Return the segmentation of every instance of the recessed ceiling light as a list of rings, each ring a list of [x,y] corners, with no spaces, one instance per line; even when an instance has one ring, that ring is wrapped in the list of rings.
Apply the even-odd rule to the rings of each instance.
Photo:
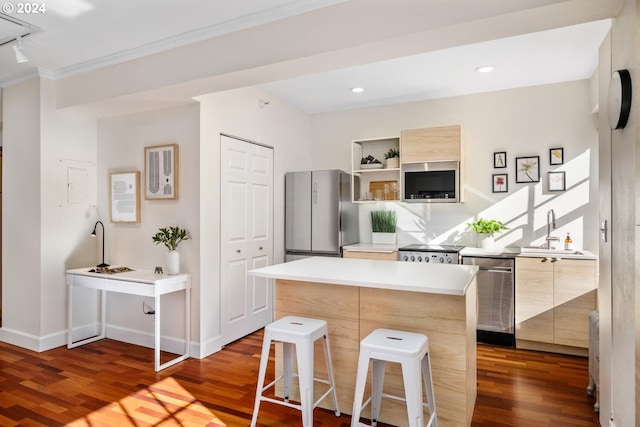
[[[364,88],[360,87],[353,87],[349,89],[352,93],[360,93],[364,92]]]
[[[476,67],[474,71],[480,73],[486,73],[490,72],[494,70],[494,67],[490,65],[486,65],[482,66]]]

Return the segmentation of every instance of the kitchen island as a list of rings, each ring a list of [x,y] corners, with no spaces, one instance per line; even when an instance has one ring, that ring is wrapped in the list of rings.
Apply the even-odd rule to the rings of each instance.
[[[476,266],[391,262],[362,259],[312,257],[249,271],[250,275],[275,279],[275,319],[290,315],[296,315],[322,319],[328,322],[331,349],[338,398],[341,412],[350,413],[352,408],[360,341],[376,328],[387,328],[422,333],[428,336],[439,427],[470,426],[477,392],[476,375]],[[399,426],[408,426],[405,404],[388,399],[383,399],[380,421]],[[385,377],[385,393],[403,395],[401,370],[394,364],[388,364]],[[320,377],[324,377],[322,349],[319,345],[316,349],[316,371]],[[319,405],[331,409],[330,399]],[[368,418],[370,407],[362,415]],[[275,358],[282,357],[278,351]]]

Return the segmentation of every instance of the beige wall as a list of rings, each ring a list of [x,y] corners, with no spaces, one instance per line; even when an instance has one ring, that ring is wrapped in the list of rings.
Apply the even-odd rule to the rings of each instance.
[[[638,425],[636,406],[638,401],[635,380],[637,372],[636,336],[637,284],[638,229],[637,225],[637,138],[636,134],[637,116],[637,90],[632,103],[632,113],[625,130],[610,130],[607,107],[608,87],[612,71],[622,69],[636,70],[637,66],[636,29],[638,23],[636,1],[628,0],[613,22],[610,37],[605,40],[600,50],[600,180],[601,186],[600,219],[608,221],[608,242],[600,241],[600,279],[599,284],[600,344],[600,422],[603,427],[616,427]],[[632,70],[632,81],[636,81],[636,74]]]
[[[596,125],[597,116],[591,112],[590,81],[575,82],[510,90],[474,95],[356,110],[313,116],[312,162],[314,168],[351,168],[350,144],[352,140],[396,136],[404,129],[440,126],[458,124],[462,126],[464,142],[465,204],[390,204],[399,214],[398,242],[402,243],[425,242],[462,244],[468,246],[476,246],[475,236],[467,230],[466,224],[477,216],[492,217],[506,222],[511,229],[497,240],[501,245],[524,246],[543,243],[546,232],[546,216],[548,209],[554,209],[558,218],[558,229],[552,233],[563,238],[569,231],[576,247],[597,251],[597,149],[598,135]],[[536,184],[515,184],[515,156],[540,156],[541,182]],[[547,192],[547,172],[551,170],[566,170],[567,192],[553,193]],[[508,173],[509,193],[492,193],[491,182],[493,173]],[[360,234],[361,241],[370,241],[370,229],[366,213],[375,205],[368,204],[361,209]],[[549,148],[564,147],[565,164],[558,167],[549,166]],[[507,151],[507,169],[493,169],[493,155],[495,151]]]
[[[200,102],[200,132],[201,136],[200,153],[200,210],[202,235],[200,261],[202,266],[201,277],[202,286],[200,298],[201,312],[200,324],[201,334],[201,348],[194,353],[205,356],[220,349],[220,271],[219,260],[220,212],[219,195],[220,181],[220,134],[223,133],[263,144],[274,148],[274,263],[284,262],[284,172],[309,169],[311,165],[310,154],[310,119],[307,115],[252,88],[241,89],[200,96],[196,99]],[[260,100],[270,102],[261,108]]]
[[[181,271],[192,273],[193,301],[197,301],[200,286],[199,271],[200,220],[199,211],[199,143],[199,107],[196,102],[181,106],[99,119],[98,124],[98,217],[105,225],[107,239],[106,262],[112,265],[123,265],[151,270],[156,266],[165,266],[165,248],[161,245],[155,245],[151,238],[159,228],[177,225],[190,231],[192,239],[184,242],[179,246]],[[151,145],[179,144],[179,196],[177,200],[144,200],[144,148]],[[153,317],[142,313],[143,297],[116,294],[110,294],[109,299],[108,324],[108,335],[117,339],[148,346],[153,346]],[[111,173],[139,171],[141,176],[141,221],[137,224],[114,223],[110,221],[109,178]],[[163,297],[163,339],[180,353],[184,327],[181,314],[172,315],[171,307],[182,307],[184,295],[178,293]],[[194,343],[199,341],[198,319],[200,314],[198,305],[194,303],[191,314],[193,322],[192,336]],[[145,299],[147,306],[153,306],[153,300]]]
[[[95,216],[95,204],[88,203],[72,206],[65,204],[65,190],[60,173],[61,160],[72,160],[95,164],[96,152],[95,120],[88,116],[54,108],[54,83],[45,79],[35,79],[4,89],[4,104],[3,173],[5,185],[3,195],[3,327],[0,331],[0,339],[35,350],[49,349],[66,343],[66,292],[65,269],[86,264],[96,252],[95,243],[88,238]]]

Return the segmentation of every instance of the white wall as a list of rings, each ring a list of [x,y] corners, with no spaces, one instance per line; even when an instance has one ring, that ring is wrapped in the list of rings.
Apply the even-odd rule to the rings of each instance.
[[[309,169],[311,165],[310,154],[310,120],[309,116],[252,88],[240,89],[201,96],[197,98],[201,105],[200,128],[201,137],[200,154],[200,198],[201,232],[203,237],[201,243],[201,265],[208,267],[203,269],[201,280],[203,284],[200,296],[202,341],[201,358],[220,349],[220,251],[219,242],[220,206],[219,202],[220,176],[220,133],[226,134],[257,142],[274,148],[274,263],[284,262],[284,172]],[[263,109],[260,105],[260,100],[269,102]]]
[[[635,410],[636,401],[640,396],[636,396],[635,373],[636,344],[635,317],[636,309],[635,304],[638,275],[637,266],[640,246],[637,237],[640,230],[638,226],[638,146],[636,126],[638,122],[637,111],[637,91],[634,90],[631,116],[625,129],[611,131],[611,213],[611,235],[612,257],[611,273],[610,306],[601,307],[601,317],[605,317],[602,326],[611,326],[610,330],[601,330],[601,334],[610,334],[605,341],[611,343],[611,366],[601,366],[601,375],[611,375],[610,390],[605,389],[601,399],[607,400],[600,418],[602,426],[614,425],[618,427],[640,425]],[[637,70],[637,1],[626,1],[619,15],[613,22],[611,33],[611,70],[627,69]],[[637,88],[637,71],[632,71],[633,90]],[[615,424],[608,424],[611,418]],[[603,104],[606,97],[602,97]]]
[[[165,247],[155,245],[151,239],[160,227],[179,225],[191,233],[192,239],[184,242],[178,247],[181,257],[181,271],[192,274],[192,339],[197,343],[200,335],[197,319],[200,315],[198,303],[200,261],[199,172],[199,107],[196,102],[183,106],[99,119],[98,124],[98,218],[104,223],[106,231],[106,263],[153,270],[155,266],[164,266]],[[179,144],[179,200],[144,200],[144,146]],[[142,313],[143,300],[153,308],[153,301],[137,296],[109,294],[108,327],[107,335],[118,339],[148,346],[153,346],[153,316]],[[109,185],[110,173],[140,171],[141,211],[141,223],[114,223],[110,221]],[[182,311],[184,294],[180,293],[163,296],[163,313],[162,332],[164,345],[175,346],[179,352],[184,328]]]
[[[40,306],[40,276],[41,272],[40,259],[41,235],[40,176],[40,83],[37,79],[4,89],[3,130],[3,237],[2,241],[3,249],[3,339],[13,343],[19,342],[17,336],[7,336],[11,333],[25,335],[29,338],[39,336],[41,319]],[[11,185],[12,182],[21,182],[20,186]],[[33,342],[25,343],[31,348]],[[24,312],[32,315],[23,316]]]
[[[4,89],[3,179],[3,326],[0,332],[1,340],[39,351],[62,345],[66,342],[66,292],[65,269],[85,265],[96,251],[89,238],[95,208],[89,204],[68,206],[61,202],[65,196],[59,175],[61,159],[95,163],[96,151],[95,120],[79,113],[54,109],[54,83],[45,79],[36,79]]]
[[[552,234],[563,238],[570,231],[575,247],[597,251],[597,148],[598,136],[595,117],[591,112],[589,80],[568,83],[518,89],[430,101],[394,105],[312,116],[312,165],[313,169],[334,168],[350,170],[350,144],[351,140],[396,136],[404,129],[431,127],[458,124],[462,126],[465,151],[465,204],[390,204],[399,214],[398,243],[426,242],[437,243],[452,243],[475,246],[475,236],[466,230],[466,223],[478,216],[503,220],[511,229],[498,239],[499,244],[519,246],[544,243],[547,210],[553,208],[558,218],[558,229]],[[515,156],[540,156],[541,182],[536,184],[515,184]],[[560,193],[547,192],[547,172],[551,170],[566,170],[567,191]],[[508,173],[509,193],[492,193],[491,183],[493,173]],[[371,241],[367,213],[375,205],[367,204],[361,208],[361,241]],[[549,148],[564,147],[565,164],[561,166],[549,166]],[[493,155],[494,151],[507,151],[507,169],[493,169]]]

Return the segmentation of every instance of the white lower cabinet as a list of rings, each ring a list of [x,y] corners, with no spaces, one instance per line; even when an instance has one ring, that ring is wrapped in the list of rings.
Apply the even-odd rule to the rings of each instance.
[[[589,340],[589,313],[596,309],[597,275],[597,260],[559,259],[552,259],[536,257],[517,257],[516,263],[515,304],[516,328],[516,346],[532,348],[528,344],[537,343],[580,348],[588,348]]]

